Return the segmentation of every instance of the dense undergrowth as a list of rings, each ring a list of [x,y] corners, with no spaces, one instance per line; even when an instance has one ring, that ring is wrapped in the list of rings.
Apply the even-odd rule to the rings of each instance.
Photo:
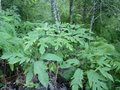
[[[5,61],[4,62],[8,64],[9,64],[8,68],[10,67],[11,72],[15,72],[20,75],[25,76],[25,81],[22,82],[22,85],[29,87],[33,86],[34,87],[38,88],[40,84],[47,88],[50,86],[50,82],[52,82],[55,86],[56,84],[58,75],[62,76],[64,78],[69,82],[69,86],[73,90],[85,89],[86,90],[119,90],[120,88],[120,76],[119,78],[120,70],[120,62],[119,57],[120,57],[117,45],[112,44],[108,42],[105,38],[98,36],[97,37],[95,33],[92,33],[82,25],[75,24],[71,25],[67,23],[59,24],[39,23],[38,21],[37,23],[26,21],[21,21],[20,16],[17,14],[12,10],[8,10],[4,11],[1,11],[0,16],[0,47],[1,55],[0,59]],[[4,74],[2,68],[0,71],[0,78],[6,77],[5,72]],[[37,77],[39,81],[40,82],[34,83],[33,81],[33,77]],[[2,86],[7,83],[5,83],[1,78],[0,83],[1,87]],[[51,73],[53,73],[53,78],[51,81]],[[18,70],[16,72],[16,67]],[[16,82],[20,82],[18,81],[16,80]]]

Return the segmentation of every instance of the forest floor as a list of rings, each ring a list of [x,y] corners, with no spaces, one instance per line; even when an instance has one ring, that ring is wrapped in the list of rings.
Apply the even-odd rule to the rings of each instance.
[[[33,78],[35,79],[31,80],[35,83],[39,83],[39,86],[37,88],[33,87],[27,87],[24,85],[25,81],[25,75],[20,75],[20,71],[21,73],[20,69],[17,68],[14,72],[11,72],[9,65],[5,65],[5,63],[3,62],[1,63],[0,64],[0,69],[2,70],[3,74],[3,76],[6,76],[4,77],[0,77],[0,83],[4,83],[5,85],[0,87],[0,90],[71,90],[69,86],[69,85],[68,81],[67,81],[59,75],[57,76],[57,80],[55,84],[53,81],[54,76],[53,74],[48,76],[50,76],[50,81],[47,89],[40,84],[37,78]]]
[[[57,85],[55,85],[49,82],[48,89],[47,89],[44,87],[42,85],[36,88],[34,87],[27,87],[25,86],[21,83],[17,83],[15,82],[15,78],[13,78],[14,80],[7,82],[8,83],[4,86],[0,88],[0,90],[70,90],[70,89],[67,82],[66,83],[64,79],[63,81],[63,78],[58,77],[59,79],[57,81]],[[21,80],[22,82],[22,77]]]

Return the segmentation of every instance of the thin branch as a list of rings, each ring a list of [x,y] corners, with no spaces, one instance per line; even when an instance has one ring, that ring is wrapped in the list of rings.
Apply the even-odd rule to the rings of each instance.
[[[88,18],[91,12],[94,11],[94,5],[98,4],[97,3],[96,1],[89,11],[87,15],[87,19]]]

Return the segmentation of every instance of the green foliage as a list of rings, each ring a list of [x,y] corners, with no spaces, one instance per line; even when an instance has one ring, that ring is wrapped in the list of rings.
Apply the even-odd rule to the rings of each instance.
[[[26,78],[27,82],[31,81],[32,78],[34,74],[36,75],[37,73],[38,77],[38,78],[42,85],[43,85],[46,87],[48,87],[48,80],[49,82],[47,70],[49,69],[47,66],[48,63],[50,61],[55,62],[55,61],[59,63],[60,65],[63,61],[63,56],[68,58],[67,53],[73,51],[75,46],[85,42],[84,40],[89,40],[93,39],[91,37],[86,34],[88,34],[86,29],[80,28],[80,26],[78,25],[71,25],[67,24],[59,25],[50,25],[46,24],[39,27],[35,28],[35,30],[30,32],[22,38],[18,38],[17,35],[18,34],[15,34],[14,38],[9,32],[8,35],[3,35],[8,37],[3,39],[6,41],[7,39],[9,43],[8,44],[4,43],[2,43],[3,46],[7,45],[7,48],[1,48],[4,50],[3,54],[1,58],[3,59],[7,59],[10,65],[16,64],[17,63],[23,66],[23,69],[27,74]],[[16,32],[14,26],[13,27],[13,31],[16,33]],[[80,42],[79,39],[83,40],[83,42]],[[12,38],[15,39],[13,42]],[[19,40],[19,42],[17,41],[15,40]],[[72,29],[75,28],[76,30]],[[71,37],[72,35],[73,37],[73,38]],[[9,41],[12,40],[12,42]],[[48,62],[45,62],[47,60]],[[45,78],[46,80],[43,79]],[[7,49],[9,50],[6,50]]]
[[[41,1],[37,0],[14,1],[11,3],[16,3],[19,9],[18,11],[21,15],[24,20],[30,20],[28,21],[22,22],[19,15],[15,13],[17,9],[14,6],[13,10],[0,11],[0,50],[2,50],[2,54],[1,59],[7,60],[9,64],[12,71],[14,71],[14,66],[21,65],[23,71],[26,76],[26,82],[25,86],[36,87],[39,85],[32,82],[32,77],[37,76],[39,81],[43,86],[48,87],[49,79],[49,71],[54,73],[58,70],[57,74],[59,74],[69,80],[72,90],[77,90],[87,88],[87,90],[106,90],[119,88],[120,78],[119,76],[120,72],[119,49],[119,42],[114,47],[112,44],[108,43],[116,37],[118,40],[118,36],[115,36],[116,32],[112,33],[112,29],[117,29],[119,26],[117,21],[114,16],[109,20],[114,22],[114,24],[110,23],[104,28],[108,29],[105,32],[101,31],[102,35],[101,36],[105,37],[107,40],[101,37],[96,36],[96,34],[92,33],[90,34],[88,29],[83,28],[81,24],[71,25],[66,23],[62,24],[55,24],[41,23],[35,20],[41,20],[40,22],[52,21],[51,17],[50,4],[49,0],[46,2],[42,0]],[[61,6],[65,7],[66,3],[68,5],[69,1],[59,1],[60,12],[62,12],[62,19],[66,18],[65,21],[67,21],[69,14],[68,15],[69,7],[64,8],[60,8]],[[80,14],[75,14],[74,16],[79,16],[74,19],[77,24],[81,18]],[[110,28],[110,33],[104,33]],[[78,6],[76,1],[74,9]],[[106,18],[105,23],[110,18]],[[117,82],[118,86],[114,87]],[[29,22],[33,20],[35,22]],[[62,70],[64,71],[59,71],[59,69]],[[64,4],[63,6],[63,2],[65,2]],[[111,84],[107,83],[110,82]],[[80,3],[83,4],[83,2]],[[119,18],[119,16],[116,17]],[[113,39],[112,36],[110,36],[113,35]]]
[[[15,24],[19,24],[20,20],[19,16],[14,13],[15,12],[11,10],[7,10],[5,13],[5,11],[1,11],[1,13],[0,14],[1,14],[0,18],[1,22],[0,25],[1,23],[0,28],[0,43],[1,41],[0,46],[4,47],[1,49],[4,49],[4,51],[9,51],[10,47],[11,49],[15,47],[12,45],[16,45],[18,44],[14,42],[18,41],[18,43],[19,43],[18,39],[19,41],[19,38],[17,38],[17,34],[15,30],[15,27],[19,26]],[[12,49],[15,50],[17,49]]]
[[[42,62],[45,60],[50,61],[57,61],[59,64],[63,62],[63,56],[65,59],[68,53],[67,52],[73,51],[74,47],[76,46],[75,43],[79,45],[79,44],[81,45],[86,42],[83,40],[92,40],[93,38],[87,35],[87,30],[82,28],[78,28],[81,27],[76,25],[71,25],[67,24],[59,25],[59,28],[58,25],[53,26],[49,25],[45,24],[47,25],[44,25],[35,29],[35,30],[28,33],[28,35],[23,38],[24,42],[24,53],[26,53],[27,57],[31,57],[32,58],[27,60],[22,59],[19,59],[21,60],[17,62],[24,63],[23,62],[28,64],[29,63],[34,63],[34,74],[37,74],[38,76],[38,78],[42,84],[46,87],[48,86],[48,76],[46,72],[47,67],[46,64],[42,64],[46,62]],[[67,60],[67,63],[71,64],[74,63],[74,60],[77,60],[75,59],[69,59],[69,63]],[[26,78],[30,79],[29,78],[31,79],[32,74],[29,72],[30,73],[26,75],[29,76]],[[82,40],[84,41],[82,42],[80,42],[79,39]],[[47,78],[45,79],[47,80],[43,80],[43,77]],[[70,60],[73,60],[73,62],[71,63]],[[74,28],[78,29],[76,30],[72,29]],[[73,38],[71,37],[72,35],[73,37]],[[20,61],[22,60],[22,62]],[[15,63],[17,63],[16,61]]]
[[[74,74],[73,76],[73,80],[71,81],[72,89],[73,90],[79,90],[79,87],[83,88],[83,82],[82,84],[83,76],[83,71],[81,69],[77,69]]]
[[[47,1],[43,0],[23,0],[25,1],[18,0],[14,0],[12,4],[10,5],[16,5],[19,9],[19,11],[18,11],[22,17],[23,20],[32,21],[37,21],[41,22],[52,21],[52,18],[50,2],[46,0]]]
[[[73,90],[78,90],[79,88],[88,87],[94,90],[102,90],[107,89],[109,88],[107,82],[110,81],[114,81],[113,77],[110,72],[114,69],[116,69],[118,63],[116,65],[115,62],[117,62],[117,58],[116,57],[118,54],[113,45],[107,43],[107,41],[103,39],[98,37],[96,38],[89,35],[88,30],[83,28],[79,25],[60,24],[54,25],[43,24],[39,24],[37,28],[33,26],[37,24],[31,23],[32,27],[34,30],[29,32],[26,34],[24,34],[22,38],[18,38],[17,34],[16,33],[15,28],[13,24],[11,24],[14,32],[4,32],[5,34],[3,37],[3,30],[1,34],[1,35],[5,43],[1,40],[1,46],[3,46],[8,45],[4,48],[2,47],[3,51],[4,50],[3,54],[1,58],[3,59],[7,59],[10,65],[16,64],[20,64],[23,68],[24,72],[26,75],[26,84],[24,84],[29,86],[32,79],[34,75],[37,75],[39,80],[43,86],[48,87],[49,79],[48,71],[50,70],[53,72],[55,72],[57,67],[58,68],[64,69],[67,68],[68,70],[65,70],[64,73],[67,72],[72,74],[69,76],[62,74],[63,77],[71,78],[72,79],[71,84]],[[54,62],[58,62],[58,67],[54,64],[53,65]],[[113,63],[114,61],[114,66],[115,68],[113,68],[111,63]],[[70,71],[69,69],[73,68],[75,69]],[[11,66],[12,71],[14,67]],[[53,62],[53,63],[49,63],[50,61]],[[9,25],[8,21],[6,21],[8,23],[8,27]],[[19,40],[19,42],[17,41],[15,40]],[[116,58],[116,60],[113,59]]]
[[[49,60],[61,62],[63,61],[62,58],[54,54],[47,53],[45,54],[40,58],[47,60]]]
[[[46,87],[48,87],[48,80],[49,82],[48,77],[48,73],[46,71],[47,68],[45,64],[43,63],[45,62],[40,61],[36,61],[34,64],[34,74],[38,74],[38,79],[40,80],[41,84],[42,84]]]
[[[113,78],[112,74],[109,72],[111,72],[113,67],[111,66],[114,65],[109,62],[113,61],[117,62],[116,61],[112,59],[115,59],[118,53],[115,49],[113,45],[107,43],[107,41],[101,38],[97,38],[89,43],[86,42],[85,44],[86,44],[82,50],[78,52],[75,57],[78,58],[77,60],[75,59],[73,60],[76,60],[76,61],[73,62],[72,58],[70,62],[68,58],[68,61],[63,62],[63,65],[61,65],[61,68],[65,68],[76,67],[74,68],[79,69],[80,66],[80,68],[83,72],[79,73],[79,78],[76,74],[76,72],[75,70],[75,75],[73,77],[78,79],[75,80],[83,80],[81,81],[88,83],[88,82],[85,81],[88,79],[89,83],[89,86],[86,84],[87,85],[83,87],[87,87],[87,86],[93,90],[102,90],[106,89],[108,90],[109,87],[108,86],[107,81],[114,81]],[[73,90],[80,87],[82,88],[82,86],[79,86],[78,82],[73,89]],[[84,72],[84,80],[81,75]],[[87,79],[85,76],[87,75]],[[79,59],[80,62],[78,62]],[[79,81],[80,82],[82,83],[83,82]],[[76,51],[77,52],[77,48]]]
[[[107,85],[106,87],[106,83],[104,83],[105,79],[103,77],[93,70],[91,70],[87,72],[87,76],[89,81],[90,88],[92,88],[92,90],[105,90],[103,89],[108,90]]]

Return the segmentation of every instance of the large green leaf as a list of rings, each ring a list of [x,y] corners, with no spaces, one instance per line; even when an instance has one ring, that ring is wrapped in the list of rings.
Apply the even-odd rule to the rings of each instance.
[[[73,77],[73,79],[71,83],[72,87],[72,90],[79,90],[79,87],[83,88],[82,79],[83,81],[83,70],[79,69],[77,69],[74,74]]]
[[[31,81],[33,77],[32,69],[31,71],[30,69],[26,76],[26,83]]]
[[[108,90],[107,85],[106,85],[104,77],[100,76],[102,75],[98,73],[93,70],[89,70],[88,72],[87,70],[87,75],[89,83],[90,88],[93,90]]]
[[[102,67],[104,68],[99,68],[99,70],[103,76],[113,81],[113,79],[112,75],[108,73],[110,70],[110,68],[106,67]]]
[[[61,64],[60,68],[69,68],[75,66],[80,65],[80,64],[79,60],[75,59],[69,59],[65,61],[64,61],[62,65]]]
[[[72,90],[79,90],[79,86],[77,85],[73,85],[72,88]]]
[[[9,60],[8,58],[9,64],[13,64],[17,63],[21,61],[21,58],[17,57],[11,57]]]
[[[36,61],[34,64],[34,73],[37,74],[38,74],[38,78],[41,83],[42,84],[46,87],[48,87],[49,77],[48,78],[48,73],[46,71],[47,68],[43,61]]]
[[[45,53],[45,46],[43,45],[41,45],[39,49],[40,53],[43,54]]]
[[[44,54],[41,58],[47,60],[55,61],[62,62],[63,60],[63,59],[55,54],[47,53],[48,54]]]
[[[10,52],[6,52],[8,53],[2,53],[4,54],[0,57],[3,59],[7,59],[13,56],[14,55]]]

